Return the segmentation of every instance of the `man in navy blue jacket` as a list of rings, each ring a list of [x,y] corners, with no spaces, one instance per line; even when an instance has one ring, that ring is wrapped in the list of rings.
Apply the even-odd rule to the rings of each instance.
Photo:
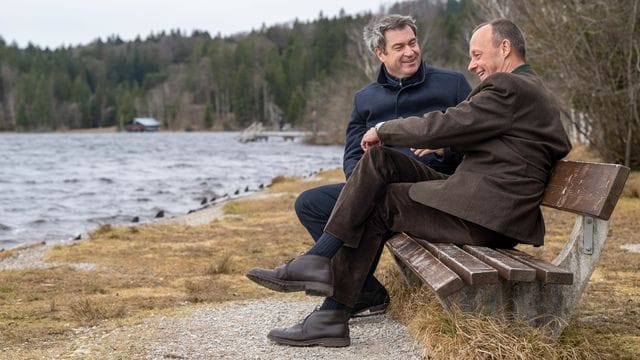
[[[382,63],[377,80],[357,92],[354,99],[353,108],[347,128],[343,167],[347,180],[363,154],[360,143],[366,131],[380,122],[392,119],[414,116],[419,116],[432,111],[443,111],[465,100],[471,89],[462,74],[453,71],[435,68],[422,62],[420,50],[416,35],[415,21],[410,16],[390,15],[372,21],[364,30],[364,39],[367,45]],[[323,186],[305,191],[298,197],[295,207],[299,219],[316,242],[322,233],[344,184],[344,183]],[[362,290],[359,301],[354,307],[352,316],[367,315],[384,312],[389,304],[389,296],[383,285],[373,276],[380,255],[379,253]],[[445,174],[452,174],[461,160],[461,156],[446,149],[420,149],[396,148],[408,155],[419,160],[435,170]]]

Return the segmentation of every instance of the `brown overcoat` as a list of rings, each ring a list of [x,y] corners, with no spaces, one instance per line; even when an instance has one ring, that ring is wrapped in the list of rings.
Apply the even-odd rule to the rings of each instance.
[[[564,157],[570,150],[571,146],[560,119],[560,110],[554,97],[532,69],[516,73],[499,72],[488,77],[473,90],[467,100],[443,113],[431,112],[421,117],[413,117],[385,122],[377,131],[383,144],[432,149],[450,147],[464,154],[464,159],[454,174],[444,180],[418,182],[412,185],[409,194],[413,200],[529,244],[542,245],[545,228],[539,205],[551,170],[556,161]]]

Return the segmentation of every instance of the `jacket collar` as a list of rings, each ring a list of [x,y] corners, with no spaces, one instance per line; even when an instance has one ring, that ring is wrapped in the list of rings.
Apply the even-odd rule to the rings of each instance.
[[[392,90],[398,90],[407,86],[412,85],[419,84],[425,81],[426,74],[427,68],[426,62],[423,61],[417,71],[411,77],[400,80],[397,79],[388,74],[383,63],[380,67],[380,70],[378,75],[377,82],[381,85]]]
[[[532,70],[532,66],[526,63],[519,66],[512,71],[511,72],[511,73],[516,74],[529,70]]]

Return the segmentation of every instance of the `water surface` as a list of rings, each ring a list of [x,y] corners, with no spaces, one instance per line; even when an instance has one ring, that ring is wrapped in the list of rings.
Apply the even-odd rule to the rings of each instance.
[[[341,167],[342,146],[313,146],[295,142],[274,141],[244,144],[237,141],[238,133],[229,132],[219,133],[180,133],[162,132],[157,133],[27,134],[0,134],[0,250],[38,241],[54,242],[68,239],[89,231],[101,224],[127,224],[137,217],[143,222],[151,220],[162,210],[167,217],[179,215],[200,207],[204,199],[220,198],[226,194],[232,196],[237,192],[241,195],[247,190],[254,191],[277,175],[307,175],[322,168]]]

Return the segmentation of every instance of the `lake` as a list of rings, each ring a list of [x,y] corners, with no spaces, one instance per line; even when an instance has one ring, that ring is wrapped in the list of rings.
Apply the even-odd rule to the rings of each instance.
[[[209,204],[214,197],[219,201],[225,195],[232,197],[256,190],[277,175],[306,176],[321,169],[341,167],[343,146],[316,146],[290,141],[279,141],[240,143],[236,132],[159,132],[155,133],[92,133],[0,134],[0,249],[7,249],[30,243],[44,241],[51,243],[64,241],[90,231],[102,224],[131,224],[136,216],[141,223],[151,221],[163,210],[165,218],[185,214],[190,210],[200,208],[205,198]]]

